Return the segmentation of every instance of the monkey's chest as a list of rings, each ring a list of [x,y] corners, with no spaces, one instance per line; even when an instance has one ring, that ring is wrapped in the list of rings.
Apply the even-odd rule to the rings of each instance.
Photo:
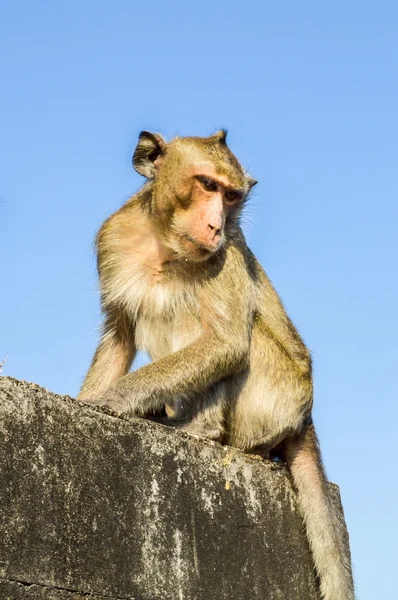
[[[135,338],[136,347],[140,350],[148,353],[152,360],[157,360],[188,345],[198,339],[203,332],[202,326],[199,314],[199,306],[195,295],[185,290],[184,293],[170,286],[157,283],[147,290],[140,304],[140,308],[136,317]]]

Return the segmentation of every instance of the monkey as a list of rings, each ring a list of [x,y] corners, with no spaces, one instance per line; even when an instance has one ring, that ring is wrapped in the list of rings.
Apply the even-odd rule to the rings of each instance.
[[[80,401],[102,406],[116,413],[159,419],[184,430],[248,452],[261,452],[265,456],[279,455],[289,468],[312,553],[323,600],[354,600],[349,550],[345,542],[344,527],[336,514],[328,489],[311,413],[313,400],[311,356],[287,314],[267,275],[247,246],[240,224],[242,211],[256,182],[243,168],[227,145],[225,129],[208,137],[175,137],[167,143],[159,134],[141,131],[133,157],[133,166],[146,180],[142,188],[104,222],[96,237],[97,259],[102,308],[104,315],[103,333],[78,397]],[[130,373],[130,367],[138,350],[145,350],[153,361]]]

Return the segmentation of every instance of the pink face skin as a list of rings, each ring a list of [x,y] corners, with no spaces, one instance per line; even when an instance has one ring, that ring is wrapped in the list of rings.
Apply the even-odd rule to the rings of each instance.
[[[190,185],[190,204],[188,208],[176,211],[173,223],[173,233],[177,234],[180,250],[188,258],[195,260],[204,260],[219,249],[223,242],[224,225],[228,214],[238,206],[244,195],[245,190],[234,185],[227,176],[217,173],[213,166],[205,163],[204,165],[197,165],[190,175],[189,179]]]

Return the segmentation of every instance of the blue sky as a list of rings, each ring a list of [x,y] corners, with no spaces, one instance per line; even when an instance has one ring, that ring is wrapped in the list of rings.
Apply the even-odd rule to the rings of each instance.
[[[248,242],[269,275],[313,354],[315,369],[315,417],[329,478],[340,485],[351,541],[359,599],[392,599],[396,593],[397,485],[395,459],[397,428],[397,304],[398,28],[398,4],[394,2],[293,2],[245,1],[160,2],[104,1],[33,2],[15,0],[0,6],[0,247],[2,292],[0,296],[0,357],[9,352],[4,374],[33,381],[56,392],[75,395],[95,347],[100,319],[92,241],[102,220],[121,205],[143,182],[131,167],[131,157],[139,130],[148,129],[171,135],[207,135],[220,127],[228,127],[230,147],[259,182],[244,221]]]

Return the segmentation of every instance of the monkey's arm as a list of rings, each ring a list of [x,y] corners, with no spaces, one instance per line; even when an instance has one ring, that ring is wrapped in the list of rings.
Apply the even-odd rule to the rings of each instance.
[[[183,349],[167,356],[119,379],[104,395],[102,404],[118,412],[132,412],[138,415],[143,415],[148,412],[161,410],[165,403],[186,394],[204,390],[213,383],[233,372],[241,370],[245,364],[245,349],[237,345],[231,347],[211,334],[205,334],[200,339]]]
[[[221,272],[202,292],[200,300],[204,332],[200,338],[186,347],[123,377],[113,384],[104,395],[102,404],[118,412],[131,412],[138,415],[160,410],[164,404],[182,396],[205,390],[212,384],[221,379],[244,368],[248,361],[249,354],[251,326],[249,326],[251,306],[246,272],[233,249]]]
[[[78,400],[95,400],[103,397],[110,385],[115,381],[127,373],[135,356],[136,350],[134,343],[134,333],[132,324],[128,318],[123,314],[121,310],[118,310],[117,315],[110,311],[106,315],[103,328],[103,333],[99,344],[94,355],[93,359],[78,396]]]

